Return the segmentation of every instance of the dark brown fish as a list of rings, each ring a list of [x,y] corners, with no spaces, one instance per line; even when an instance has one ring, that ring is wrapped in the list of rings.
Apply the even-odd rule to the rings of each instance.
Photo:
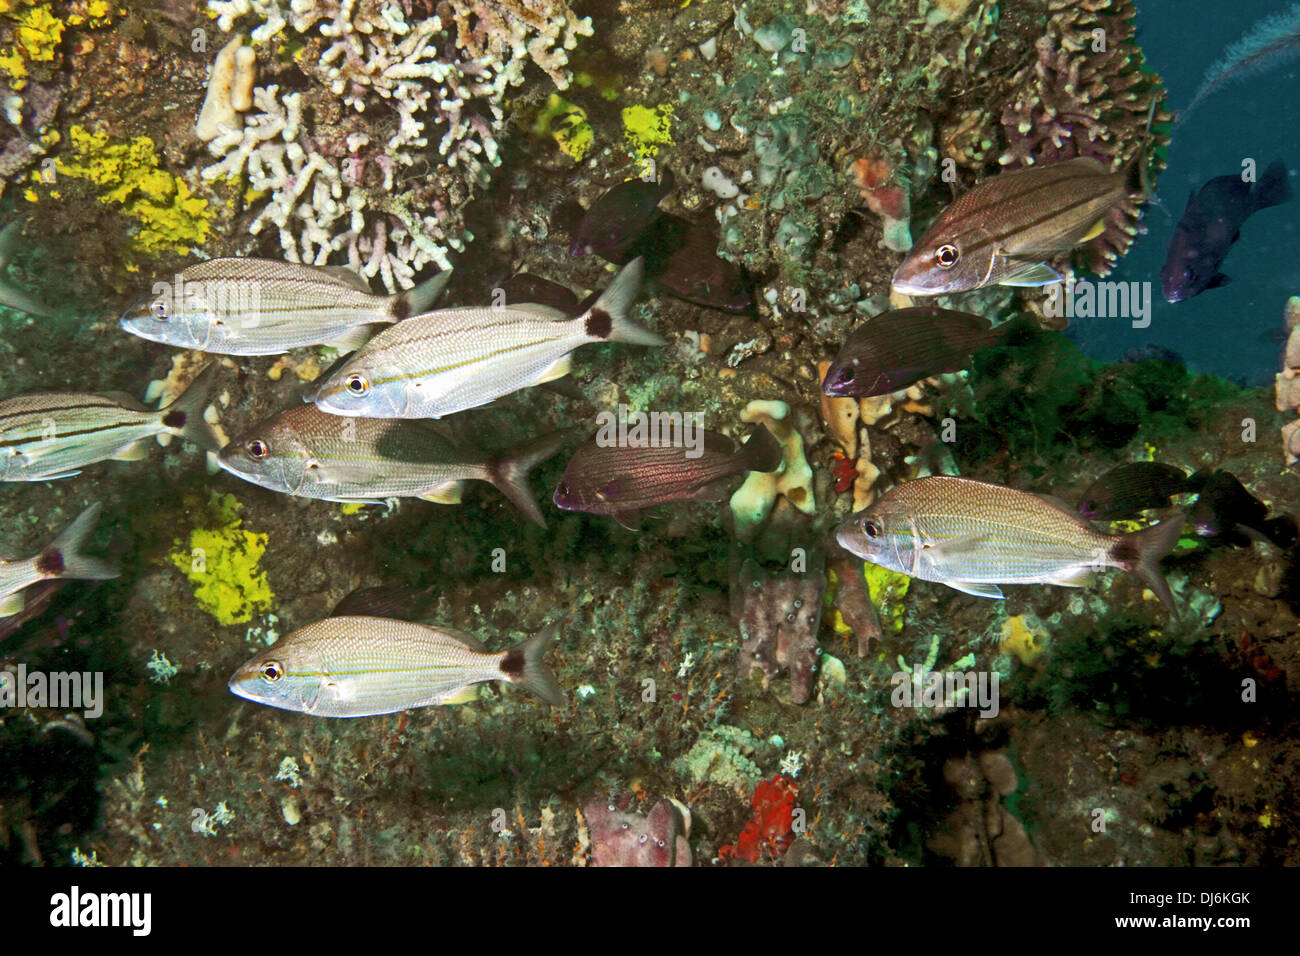
[[[573,235],[569,252],[573,256],[583,256],[593,252],[619,265],[635,256],[627,252],[645,229],[661,215],[657,205],[674,189],[674,177],[670,170],[665,170],[663,177],[658,183],[634,180],[618,184],[604,193],[587,212]]]
[[[865,397],[881,395],[900,390],[928,377],[969,367],[972,356],[979,349],[1003,343],[1014,334],[1033,327],[1032,320],[1025,319],[1006,323],[995,329],[986,317],[934,307],[915,307],[883,313],[857,326],[850,334],[828,369],[822,383],[823,393],[843,397]]]
[[[580,448],[569,463],[554,495],[554,503],[561,509],[614,516],[622,525],[633,529],[643,510],[666,502],[685,500],[707,500],[718,496],[724,479],[744,471],[770,472],[779,467],[783,457],[780,445],[767,429],[759,425],[742,447],[726,436],[698,428],[698,457],[688,457],[689,443],[656,447],[600,444],[597,438]]]
[[[1212,473],[1198,472],[1191,480],[1200,485],[1198,497],[1191,513],[1191,519],[1198,535],[1208,538],[1212,544],[1228,544],[1240,547],[1248,546],[1252,536],[1262,536],[1284,551],[1295,544],[1300,533],[1294,518],[1285,515],[1269,518],[1269,507],[1249,492],[1234,475],[1221,469]]]
[[[644,256],[646,263],[646,277],[673,296],[695,304],[727,311],[744,312],[751,308],[753,300],[748,279],[739,267],[718,255],[718,236],[711,226],[697,224],[670,214],[665,214],[647,228],[631,249],[630,254]]]
[[[545,305],[559,310],[571,316],[579,315],[585,310],[581,308],[577,296],[566,287],[541,277],[525,273],[517,273],[501,283],[501,288],[505,294],[505,305],[518,305],[531,303]]]
[[[1191,490],[1186,472],[1172,465],[1154,462],[1135,462],[1121,465],[1107,472],[1087,489],[1078,502],[1077,511],[1085,517],[1094,520],[1115,520],[1134,517],[1143,510],[1170,507],[1170,496]]]

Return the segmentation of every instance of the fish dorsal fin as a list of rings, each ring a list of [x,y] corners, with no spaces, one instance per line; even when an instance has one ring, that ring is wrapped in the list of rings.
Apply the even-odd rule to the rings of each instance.
[[[436,628],[445,636],[463,644],[471,650],[480,653],[489,653],[483,641],[473,634],[459,630],[443,627]]]
[[[1054,495],[1039,493],[1034,493],[1037,498],[1056,509],[1075,519],[1080,517],[1076,509],[1068,505],[1065,501]]]
[[[158,409],[151,408],[143,403],[136,397],[124,391],[108,391],[97,393],[100,397],[115,402],[131,411],[154,412]]]
[[[1004,594],[996,584],[987,582],[949,581],[942,582],[948,586],[961,592],[975,596],[992,599],[1004,599]]]
[[[315,267],[320,271],[369,295],[374,295],[366,280],[355,272],[343,266],[333,266],[327,265]]]

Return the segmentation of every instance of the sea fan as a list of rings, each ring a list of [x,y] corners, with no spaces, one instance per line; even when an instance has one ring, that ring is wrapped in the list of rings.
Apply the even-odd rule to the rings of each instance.
[[[1175,120],[1175,126],[1180,125],[1204,99],[1223,86],[1271,67],[1278,62],[1300,54],[1300,2],[1289,10],[1275,14],[1260,20],[1239,40],[1227,48],[1222,56],[1207,72],[1199,89],[1189,104]]]

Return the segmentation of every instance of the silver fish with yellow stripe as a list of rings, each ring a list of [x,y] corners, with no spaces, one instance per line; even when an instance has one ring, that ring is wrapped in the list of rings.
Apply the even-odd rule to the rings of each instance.
[[[229,679],[228,687],[234,695],[265,705],[321,717],[359,717],[393,713],[428,706],[462,703],[475,698],[479,682],[502,681],[520,686],[554,706],[563,706],[563,697],[542,657],[555,632],[550,627],[508,651],[490,653],[473,634],[387,618],[339,615],[300,628],[243,664]]]
[[[215,362],[202,371],[179,398],[163,409],[151,409],[126,394],[56,393],[20,396],[0,402],[0,481],[40,481],[76,476],[85,465],[105,460],[136,460],[145,457],[153,439],[176,435],[212,452],[220,449],[222,442],[203,415],[216,379],[217,366]]]
[[[529,518],[545,528],[545,522],[526,480],[531,469],[558,451],[566,436],[556,432],[513,454],[495,457],[447,438],[430,422],[352,418],[330,415],[311,405],[299,405],[253,426],[230,441],[219,457],[221,468],[255,484],[287,494],[330,501],[380,503],[384,498],[410,496],[445,504],[460,503],[466,480],[491,482]]]
[[[82,554],[82,549],[93,530],[101,509],[97,501],[84,509],[78,517],[35,556],[21,560],[0,560],[0,617],[7,617],[21,612],[25,605],[23,590],[41,581],[59,579],[102,580],[116,578],[119,572],[106,561]]]
[[[1104,230],[1106,212],[1127,197],[1143,197],[1147,192],[1143,177],[1146,159],[1143,154],[1115,173],[1095,158],[1086,157],[1004,173],[982,181],[946,208],[911,250],[893,276],[893,291],[910,296],[933,296],[956,293],[993,285],[1036,286],[1061,281],[1061,276],[1044,261],[1096,237]]]
[[[308,398],[324,411],[339,415],[378,418],[437,418],[482,405],[519,390],[562,377],[570,371],[570,353],[584,343],[617,342],[660,346],[665,340],[633,323],[628,315],[639,288],[643,265],[639,258],[626,265],[590,309],[575,318],[549,306],[526,304],[442,310],[410,318],[378,334],[327,378]]]
[[[230,257],[213,259],[191,266],[176,275],[174,283],[156,283],[150,296],[139,301],[120,318],[122,328],[140,337],[167,345],[225,355],[270,355],[306,346],[329,345],[343,352],[355,350],[371,336],[376,326],[393,323],[429,308],[446,285],[451,271],[442,272],[411,290],[394,295],[374,295],[363,278],[343,267],[315,266],[267,259]]]
[[[990,598],[1003,598],[999,584],[1050,584],[1075,587],[1090,584],[1100,571],[1113,567],[1133,572],[1172,610],[1173,598],[1157,564],[1177,541],[1183,525],[1177,518],[1125,535],[1101,534],[1064,503],[1015,489],[959,477],[931,476],[896,485],[868,508],[852,516],[838,528],[837,538],[842,547],[871,563],[919,579],[941,583],[968,594]]]

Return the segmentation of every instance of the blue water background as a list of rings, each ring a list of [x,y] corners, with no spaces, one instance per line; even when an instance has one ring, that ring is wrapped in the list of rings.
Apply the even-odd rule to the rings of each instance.
[[[1074,319],[1070,333],[1094,359],[1116,361],[1128,350],[1154,344],[1175,350],[1193,371],[1208,372],[1254,384],[1267,384],[1278,370],[1284,306],[1289,295],[1300,295],[1300,197],[1251,217],[1221,268],[1233,282],[1172,306],[1161,297],[1160,273],[1168,241],[1192,191],[1214,176],[1240,174],[1244,157],[1255,159],[1259,177],[1273,159],[1282,159],[1288,167],[1293,195],[1300,192],[1300,57],[1214,92],[1174,133],[1168,154],[1168,167],[1158,179],[1158,195],[1171,215],[1149,205],[1142,220],[1149,232],[1141,235],[1110,279],[1151,282],[1152,306],[1150,327],[1136,330],[1128,320],[1113,318]],[[1294,6],[1287,0],[1138,0],[1138,38],[1150,66],[1162,76],[1169,90],[1169,107],[1180,110],[1189,103],[1209,66],[1259,19]]]

